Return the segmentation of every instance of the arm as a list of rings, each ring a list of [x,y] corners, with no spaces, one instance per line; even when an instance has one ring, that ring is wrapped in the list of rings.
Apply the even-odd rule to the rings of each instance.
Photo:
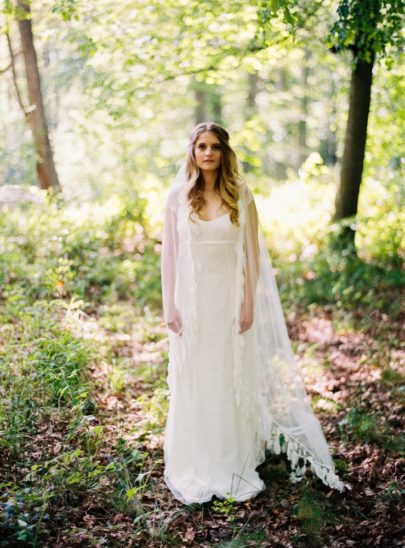
[[[164,318],[168,328],[176,333],[181,334],[182,324],[180,315],[175,305],[175,294],[176,276],[178,253],[177,217],[175,212],[166,205],[165,209],[162,241],[161,258],[161,267],[162,295]]]
[[[243,332],[250,328],[253,322],[254,314],[254,306],[255,296],[260,270],[260,252],[258,236],[258,223],[259,225],[258,215],[253,195],[248,188],[248,202],[246,210],[246,221],[244,233],[244,249],[245,253],[244,260],[244,297],[241,309],[240,320],[240,332]]]

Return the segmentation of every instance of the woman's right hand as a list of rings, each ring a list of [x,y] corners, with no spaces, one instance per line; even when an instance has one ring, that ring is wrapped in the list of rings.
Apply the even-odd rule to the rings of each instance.
[[[181,318],[179,312],[175,309],[171,315],[170,313],[167,323],[168,328],[178,335],[182,335],[182,323]]]
[[[240,329],[239,333],[243,333],[249,329],[250,329],[253,323],[253,306],[250,300],[248,303],[245,299],[241,307],[240,316]]]

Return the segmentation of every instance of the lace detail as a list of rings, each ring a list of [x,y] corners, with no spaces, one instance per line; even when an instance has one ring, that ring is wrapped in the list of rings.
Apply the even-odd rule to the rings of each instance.
[[[286,433],[276,421],[273,421],[271,427],[266,436],[266,447],[276,454],[285,453],[291,465],[292,470],[289,477],[292,483],[296,483],[302,480],[308,464],[310,465],[310,469],[321,479],[324,484],[341,492],[347,489],[351,490],[351,486],[341,481],[335,472],[334,468],[315,461],[312,454],[305,447],[295,436]],[[301,467],[298,464],[300,459],[304,461]],[[282,433],[283,440],[279,441]]]

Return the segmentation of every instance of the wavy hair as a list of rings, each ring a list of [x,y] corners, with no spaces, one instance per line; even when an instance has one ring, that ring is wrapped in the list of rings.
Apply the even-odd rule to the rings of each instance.
[[[204,180],[201,172],[197,165],[195,157],[195,146],[200,135],[205,132],[211,132],[219,139],[221,150],[221,163],[216,181],[214,186],[214,190],[220,197],[222,202],[230,211],[230,218],[232,223],[239,227],[239,213],[237,204],[239,199],[239,188],[243,182],[238,170],[237,159],[236,154],[229,144],[229,134],[225,129],[213,122],[202,122],[195,127],[190,136],[186,165],[186,174],[188,182],[191,186],[187,195],[191,211],[189,216],[191,221],[195,222],[191,217],[192,213],[198,214],[207,203],[203,195],[204,187]]]

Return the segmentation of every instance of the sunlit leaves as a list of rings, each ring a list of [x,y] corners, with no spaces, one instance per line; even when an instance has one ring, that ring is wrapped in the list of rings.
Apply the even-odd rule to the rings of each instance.
[[[404,46],[404,37],[402,31],[404,19],[404,0],[340,0],[337,10],[338,20],[332,25],[330,36],[330,44],[339,49],[353,47],[357,58],[371,62],[372,56],[376,54],[382,57],[390,54],[389,45],[399,50]]]
[[[73,19],[78,20],[79,16],[77,12],[77,8],[78,0],[59,0],[53,4],[52,9],[51,7],[52,12],[60,14],[65,21]]]

